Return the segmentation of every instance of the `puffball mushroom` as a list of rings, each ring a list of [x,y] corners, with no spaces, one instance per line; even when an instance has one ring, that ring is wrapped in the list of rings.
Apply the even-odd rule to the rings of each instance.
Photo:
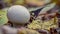
[[[8,9],[7,16],[10,22],[11,21],[13,23],[15,23],[24,24],[28,22],[30,18],[30,14],[28,10],[26,10],[28,9],[23,6],[19,5],[15,5],[13,6],[12,6]]]

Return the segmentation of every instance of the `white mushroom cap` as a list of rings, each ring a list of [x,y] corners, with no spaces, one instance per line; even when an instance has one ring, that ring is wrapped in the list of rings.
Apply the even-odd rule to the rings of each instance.
[[[26,10],[28,9],[23,6],[19,5],[15,5],[11,7],[8,9],[7,15],[9,20],[13,23],[17,23],[24,24],[28,22],[30,18],[30,14],[28,10]]]

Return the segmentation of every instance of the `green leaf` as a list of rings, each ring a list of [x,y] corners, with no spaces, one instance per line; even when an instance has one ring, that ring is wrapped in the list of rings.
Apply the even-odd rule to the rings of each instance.
[[[0,26],[6,24],[8,21],[6,14],[7,16],[7,14],[8,13],[2,10],[0,10]]]

